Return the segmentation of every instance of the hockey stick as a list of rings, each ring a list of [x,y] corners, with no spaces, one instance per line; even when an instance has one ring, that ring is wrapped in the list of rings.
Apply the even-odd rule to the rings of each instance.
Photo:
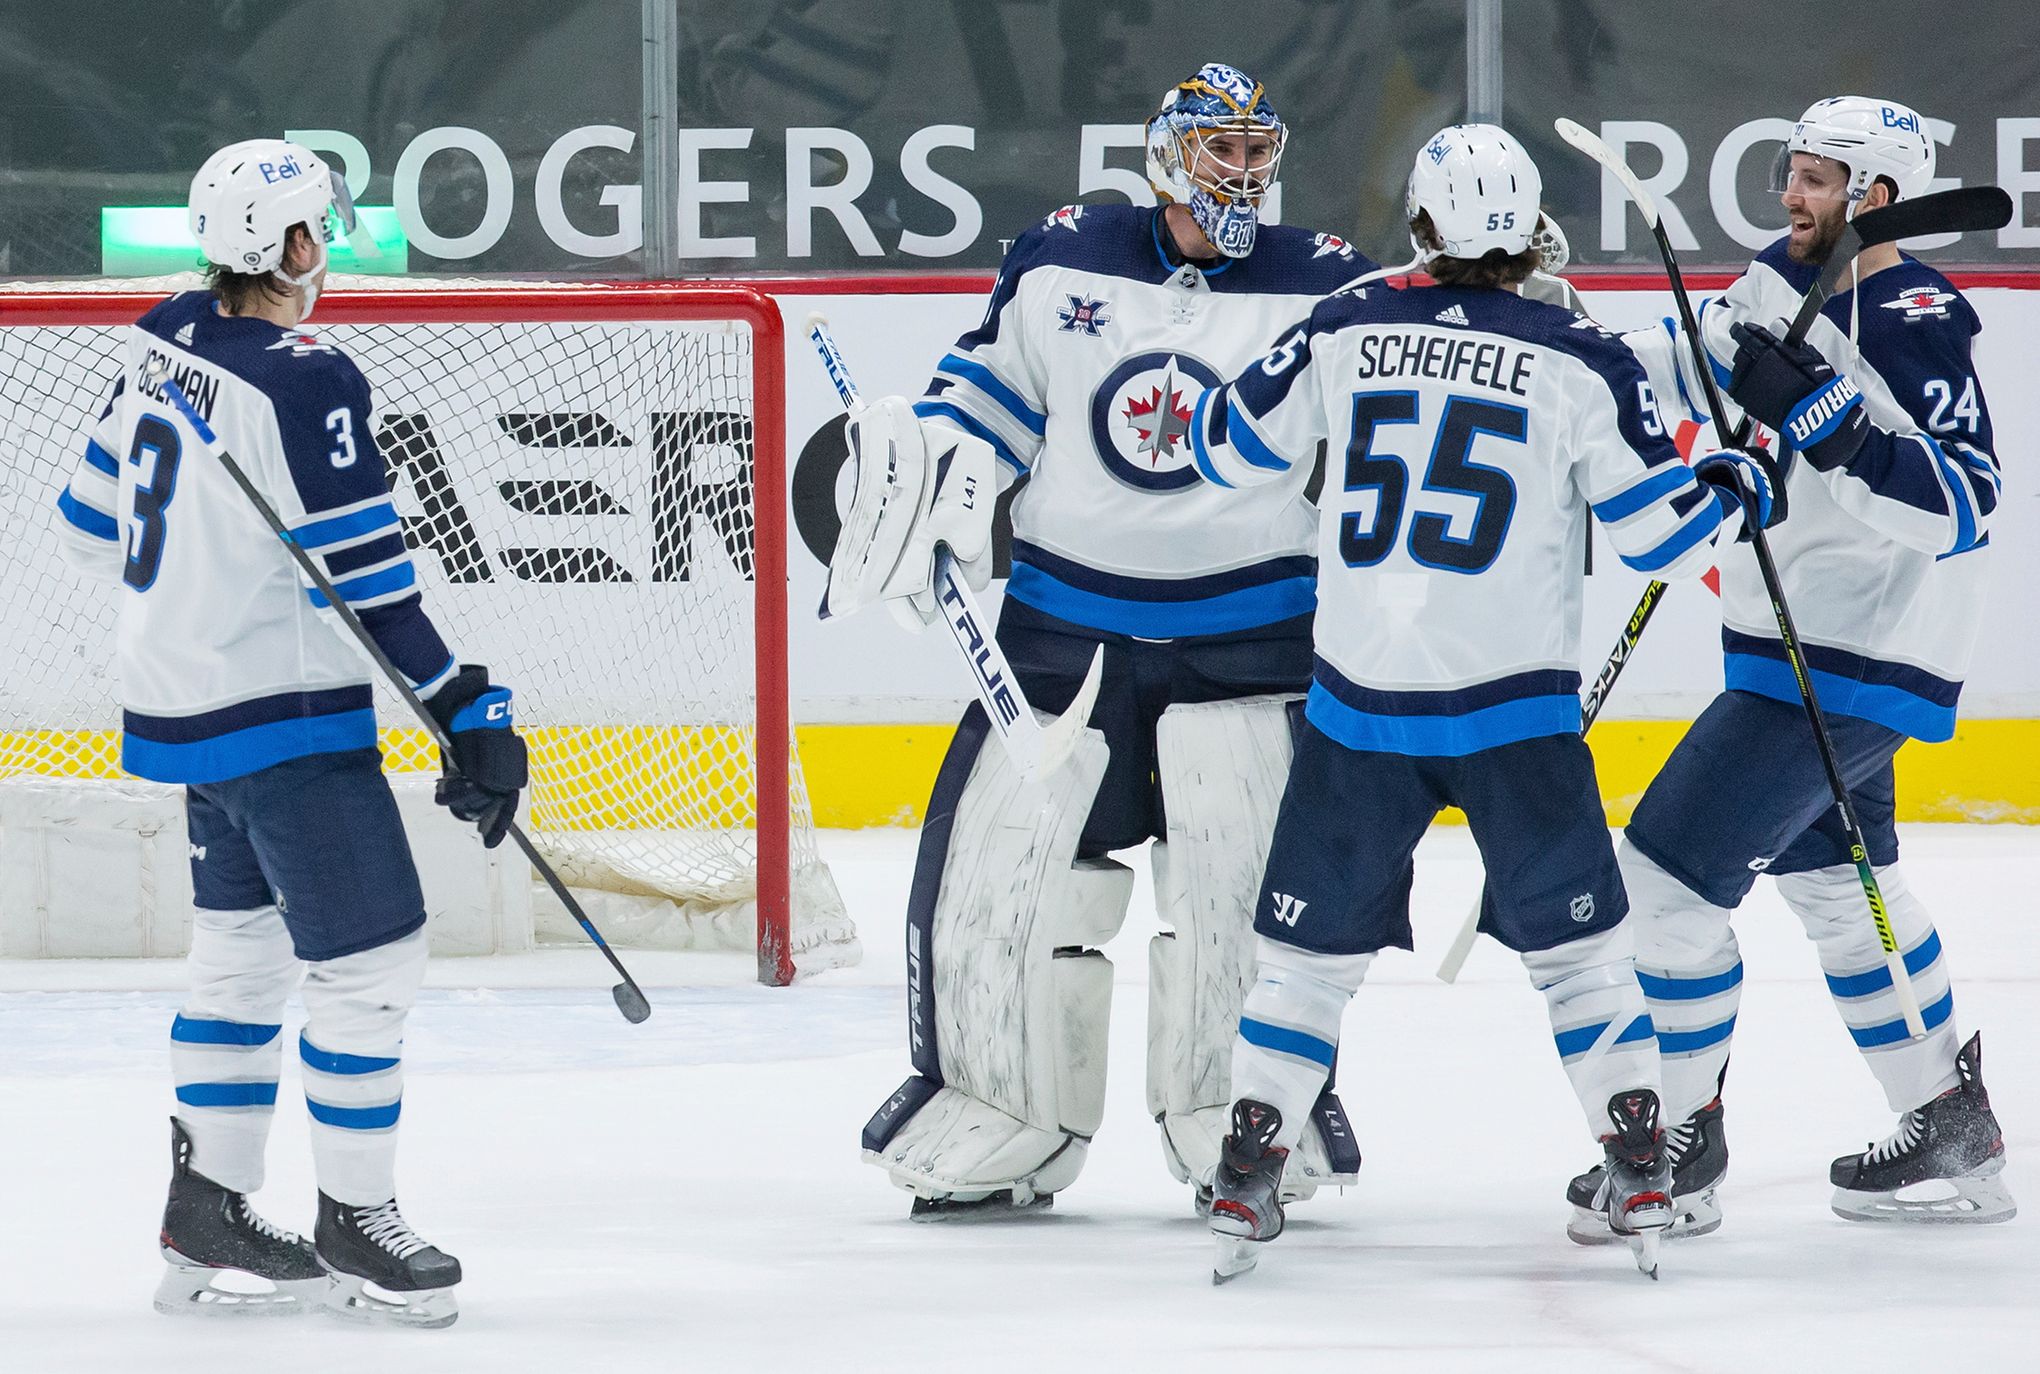
[[[273,507],[256,488],[176,382],[168,378],[168,360],[157,361],[148,377],[182,414],[283,545],[295,563],[323,595],[360,646],[394,688],[440,750],[445,767],[456,772],[451,738],[402,674],[388,658],[318,564],[300,547]],[[651,1013],[644,993],[556,873],[513,819],[507,833],[623,981],[611,989],[620,1013],[631,1023],[642,1023]]]
[[[1039,723],[990,628],[990,624],[947,546],[937,545],[933,589],[955,645],[969,667],[975,692],[1008,756],[1029,782],[1047,776],[1069,756],[1089,719],[1101,682],[1103,645],[1097,649],[1071,707],[1046,725]],[[860,409],[864,404],[823,316],[809,315],[809,336],[847,411]]]

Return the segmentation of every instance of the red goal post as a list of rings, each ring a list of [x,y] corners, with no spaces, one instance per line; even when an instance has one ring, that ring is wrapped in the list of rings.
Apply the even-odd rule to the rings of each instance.
[[[572,746],[612,751],[588,764],[600,778],[587,812],[645,823],[629,836],[736,827],[751,835],[758,973],[765,983],[787,984],[799,970],[855,959],[855,939],[818,857],[791,726],[788,675],[786,418],[783,321],[772,296],[749,285],[672,283],[555,285],[408,280],[399,288],[374,278],[329,284],[306,328],[339,343],[369,371],[378,415],[425,406],[495,408],[479,422],[468,415],[460,425],[494,453],[511,427],[534,452],[567,448],[576,424],[658,460],[656,448],[692,446],[681,467],[703,451],[734,467],[751,494],[749,513],[700,506],[702,488],[688,476],[626,479],[657,512],[679,506],[679,532],[655,534],[652,559],[672,564],[650,584],[692,595],[685,581],[711,561],[689,553],[707,523],[750,586],[749,673],[730,669],[717,692],[747,676],[753,710],[749,748],[731,742],[743,721],[664,719],[661,683],[647,681],[647,720],[559,721],[561,729],[593,731]],[[102,399],[118,334],[168,293],[196,282],[13,285],[0,290],[0,378],[15,395],[0,399],[0,433],[43,435],[64,456],[56,487],[36,494],[53,502]],[[730,754],[747,754],[754,803],[711,818],[679,813],[662,795],[636,812],[624,789],[642,783],[643,753],[680,737],[692,731],[676,749],[713,749],[718,789],[729,792]],[[545,517],[571,498],[605,514],[634,507],[593,480],[562,497],[572,482],[528,480],[514,463],[486,458],[466,483],[499,478],[504,499]],[[633,588],[622,604],[646,604],[643,558],[617,560],[594,542],[582,547],[516,552],[555,554],[529,574],[552,586],[586,578],[596,566]],[[50,733],[55,722],[37,719],[33,700],[24,708],[0,682],[0,778],[38,770],[21,739]],[[39,760],[50,771],[71,776],[104,776],[103,740]],[[826,913],[804,932],[796,903],[797,868],[817,869]],[[432,373],[440,391],[422,400],[405,386],[439,364],[434,350],[457,348],[473,368]],[[21,376],[39,396],[78,383],[52,414],[24,416]],[[613,855],[597,854],[591,866],[621,866],[621,888],[659,887],[642,862],[612,864]],[[674,414],[696,404],[724,430],[675,436]],[[544,416],[523,410],[534,394],[565,377],[569,393]],[[704,327],[711,342],[698,347],[667,342],[689,325]],[[472,617],[455,616],[449,636],[460,648],[474,629]],[[604,378],[586,358],[620,359],[626,375]],[[735,874],[716,897],[744,899],[745,879]],[[525,692],[512,667],[491,664],[520,694],[520,720]],[[11,524],[43,518],[37,511],[0,508]],[[447,594],[428,584],[427,611],[445,606]],[[65,405],[76,421],[68,434],[53,433]],[[534,818],[542,819],[548,804],[535,777]],[[30,471],[28,487],[48,486],[50,474]],[[585,863],[568,880],[578,887],[591,875]],[[415,547],[421,517],[406,514]],[[503,362],[530,354],[522,373]],[[671,643],[657,647],[671,658],[686,654]],[[42,683],[44,702],[65,684]],[[84,722],[88,731],[105,731],[110,720]],[[477,377],[502,387],[481,395]],[[546,751],[534,741],[534,775]],[[631,417],[611,424],[601,408]],[[516,637],[508,627],[496,627],[498,640]],[[7,349],[5,339],[37,340]],[[544,712],[530,724],[546,729]]]

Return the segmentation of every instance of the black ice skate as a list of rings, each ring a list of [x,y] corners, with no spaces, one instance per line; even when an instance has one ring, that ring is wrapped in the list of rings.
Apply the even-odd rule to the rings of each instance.
[[[452,1290],[463,1277],[458,1260],[421,1240],[403,1219],[394,1199],[376,1206],[356,1207],[342,1204],[321,1192],[315,1238],[318,1260],[333,1277],[333,1287],[327,1300],[332,1313],[349,1319],[426,1327],[446,1327],[456,1321],[458,1310]]]
[[[1721,1226],[1722,1215],[1716,1191],[1725,1178],[1728,1159],[1720,1095],[1666,1132],[1666,1148],[1673,1172],[1672,1195],[1673,1221],[1663,1234],[1670,1240],[1709,1234]],[[1605,1211],[1595,1202],[1606,1168],[1598,1165],[1573,1179],[1567,1189],[1567,1199],[1574,1209],[1567,1226],[1567,1237],[1582,1245],[1609,1245],[1621,1240],[1609,1227]]]
[[[2002,1134],[1980,1077],[1980,1033],[1972,1036],[1957,1057],[1959,1085],[1903,1115],[1893,1135],[1860,1153],[1836,1159],[1831,1166],[1832,1210],[1840,1217],[1857,1221],[1982,1224],[2010,1220],[2018,1208],[2001,1177],[2004,1159]]]
[[[1271,1145],[1281,1126],[1281,1114],[1273,1106],[1245,1098],[1233,1104],[1231,1132],[1223,1142],[1208,1219],[1217,1244],[1213,1284],[1222,1284],[1252,1269],[1259,1259],[1253,1248],[1277,1237],[1283,1229],[1284,1214],[1280,1198],[1282,1174],[1289,1152]]]
[[[191,1169],[192,1140],[177,1118],[172,1117],[173,1171],[160,1236],[161,1252],[170,1266],[155,1294],[154,1305],[159,1312],[279,1316],[294,1315],[318,1307],[330,1281],[316,1259],[311,1245],[299,1236],[271,1225],[255,1212],[244,1194],[225,1188]],[[264,1288],[239,1282],[241,1274],[264,1282]]]
[[[1664,1133],[1658,1126],[1659,1102],[1655,1091],[1641,1089],[1612,1096],[1607,1109],[1616,1133],[1602,1138],[1605,1154],[1602,1179],[1593,1199],[1613,1235],[1630,1243],[1639,1269],[1654,1280],[1658,1277],[1658,1244],[1672,1220],[1672,1167]]]

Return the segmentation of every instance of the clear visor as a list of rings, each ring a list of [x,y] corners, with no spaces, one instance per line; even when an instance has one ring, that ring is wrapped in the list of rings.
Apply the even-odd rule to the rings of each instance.
[[[331,211],[327,224],[327,236],[329,243],[337,236],[351,238],[357,231],[359,223],[355,206],[344,176],[336,170],[328,170],[328,176]]]
[[[1812,153],[1792,150],[1787,144],[1780,144],[1771,166],[1768,190],[1776,194],[1793,194],[1807,200],[1844,200],[1848,198],[1850,170],[1846,164]]]
[[[1287,130],[1242,120],[1187,129],[1178,137],[1182,163],[1191,181],[1223,202],[1258,202],[1273,184],[1286,141]]]

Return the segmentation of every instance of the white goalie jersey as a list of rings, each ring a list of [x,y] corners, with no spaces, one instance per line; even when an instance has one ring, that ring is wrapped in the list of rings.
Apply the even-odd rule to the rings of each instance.
[[[1678,457],[1639,363],[1618,338],[1577,313],[1500,290],[1370,287],[1330,297],[1238,378],[1197,398],[1191,426],[1195,463],[1214,486],[1244,486],[1288,480],[1327,439],[1332,456],[1321,501],[1316,671],[1307,710],[1317,728],[1350,748],[1417,755],[1457,755],[1580,728],[1579,628],[1588,509],[1605,524],[1624,564],[1664,580],[1701,575],[1711,566],[1724,506]]]
[[[120,586],[117,671],[123,712],[123,768],[138,776],[164,782],[210,782],[238,776],[299,756],[373,747],[377,738],[367,659],[335,622],[324,594],[304,580],[288,552],[161,389],[153,369],[163,367],[234,458],[402,672],[428,696],[452,676],[454,658],[420,607],[417,579],[373,434],[368,383],[350,359],[315,336],[250,317],[222,316],[210,292],[187,292],[152,308],[129,332],[120,376],[56,505],[60,547],[74,567]]]
[[[1333,235],[1264,224],[1251,255],[1204,269],[1169,259],[1160,210],[1099,204],[1065,207],[1019,236],[1007,255],[982,326],[959,339],[914,410],[925,421],[985,438],[1011,473],[1029,480],[1013,504],[1013,570],[1006,594],[1051,615],[1095,629],[1155,638],[1228,633],[1308,614],[1314,605],[1310,551],[1315,515],[1303,494],[1311,463],[1256,492],[1230,492],[1206,482],[1192,462],[1188,442],[1189,403],[1254,357],[1315,301],[1375,266]]]

